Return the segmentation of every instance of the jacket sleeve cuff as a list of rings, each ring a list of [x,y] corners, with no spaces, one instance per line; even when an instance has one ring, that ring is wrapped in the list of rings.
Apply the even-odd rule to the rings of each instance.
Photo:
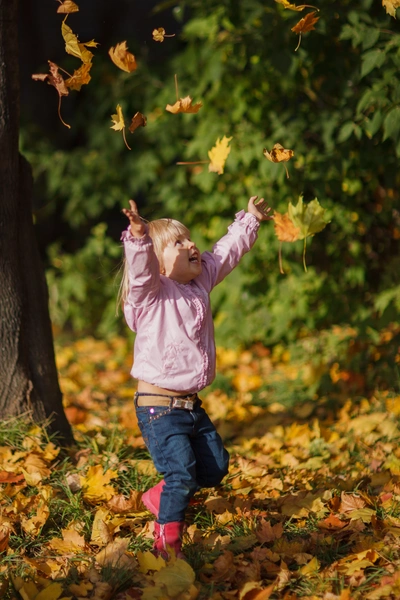
[[[126,242],[130,242],[137,246],[143,246],[147,244],[151,244],[153,242],[147,232],[140,238],[133,236],[130,231],[130,230],[129,226],[125,231],[122,232],[121,237],[121,241]]]
[[[252,214],[243,210],[242,210],[235,214],[235,222],[243,223],[243,224],[247,226],[249,231],[258,231],[260,224],[259,220]]]

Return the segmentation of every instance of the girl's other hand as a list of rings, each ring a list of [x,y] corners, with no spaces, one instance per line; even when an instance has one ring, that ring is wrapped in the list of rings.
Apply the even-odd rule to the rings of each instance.
[[[142,221],[138,212],[137,206],[134,200],[129,200],[130,209],[123,208],[122,211],[129,220],[130,224],[130,231],[132,236],[140,238],[147,232],[147,228],[144,222]]]
[[[266,201],[262,198],[256,203],[258,196],[254,196],[249,199],[248,206],[248,212],[252,214],[260,221],[271,220],[273,219],[273,215],[270,215],[271,208]]]

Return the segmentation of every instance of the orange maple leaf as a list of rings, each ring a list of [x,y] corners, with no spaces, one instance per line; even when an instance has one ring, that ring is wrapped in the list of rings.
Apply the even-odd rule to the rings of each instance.
[[[116,66],[122,70],[129,73],[133,72],[137,69],[137,65],[136,60],[134,55],[128,52],[126,40],[114,46],[110,48],[109,53],[111,59]]]
[[[314,11],[309,13],[303,18],[290,30],[299,35],[299,41],[295,51],[299,48],[301,41],[301,36],[302,34],[316,29],[314,26],[320,17],[316,17],[316,11]]]
[[[65,84],[69,89],[79,91],[82,85],[90,83],[91,77],[89,73],[92,66],[91,62],[87,63],[83,63],[79,69],[75,70],[73,75],[69,79],[65,80]]]
[[[300,237],[300,229],[294,225],[289,216],[288,213],[282,214],[275,211],[274,214],[274,225],[275,233],[279,241],[284,242],[292,242],[297,241]]]
[[[275,143],[271,151],[269,152],[264,147],[263,153],[266,158],[272,162],[276,163],[289,161],[294,155],[294,151],[290,149],[285,149],[280,143]],[[284,165],[285,167],[287,178],[289,178],[289,174],[286,165]]]
[[[59,0],[60,4],[60,5],[57,10],[57,13],[68,14],[79,11],[79,8],[77,4],[71,0],[65,0],[63,1]]]
[[[174,105],[167,104],[166,110],[174,114],[181,113],[197,113],[203,105],[202,102],[198,102],[192,105],[192,99],[189,95],[188,97],[178,99]]]

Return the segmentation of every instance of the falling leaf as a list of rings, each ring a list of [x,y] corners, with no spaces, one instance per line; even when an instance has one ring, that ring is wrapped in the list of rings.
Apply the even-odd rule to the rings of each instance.
[[[60,112],[61,104],[61,100],[62,96],[67,96],[69,93],[68,89],[63,78],[58,71],[59,67],[54,63],[48,60],[49,66],[50,74],[33,74],[32,79],[36,81],[47,81],[48,84],[55,87],[59,95],[58,114],[61,121],[66,127],[70,128],[70,125],[64,122],[61,116]]]
[[[210,159],[210,163],[208,168],[209,172],[215,172],[221,175],[224,171],[224,166],[231,149],[229,146],[229,143],[233,138],[224,136],[221,140],[218,138],[215,145],[208,153]]]
[[[125,123],[123,115],[121,106],[118,104],[116,108],[117,113],[111,116],[111,118],[114,124],[109,128],[111,128],[117,131],[122,131],[122,133],[125,144],[130,151],[131,149],[127,143],[125,135]]]
[[[70,27],[66,25],[65,18],[61,27],[62,35],[64,39],[65,43],[65,49],[67,53],[72,55],[80,59],[84,63],[89,63],[92,61],[93,53],[88,50],[86,46],[93,47],[97,47],[98,43],[93,40],[89,42],[84,43],[80,43],[76,35],[72,31]]]
[[[396,12],[397,8],[400,8],[400,0],[382,0],[382,5],[385,9],[387,13],[391,15],[392,17],[396,18]]]
[[[264,156],[269,160],[274,163],[285,162],[289,161],[294,155],[294,151],[289,149],[285,149],[281,144],[277,143],[273,147],[269,153],[266,148],[263,151]],[[289,178],[289,174],[285,164],[285,167],[287,178]]]
[[[77,4],[71,0],[63,0],[65,1],[58,0],[60,1],[60,5],[57,10],[57,13],[69,14],[71,13],[78,12],[79,8]]]
[[[91,77],[89,73],[92,66],[92,62],[88,62],[83,64],[79,69],[75,70],[73,75],[69,78],[65,80],[65,84],[69,89],[79,91],[82,85],[90,83]]]
[[[129,131],[132,133],[139,127],[145,127],[147,123],[147,119],[142,113],[138,112],[136,112],[133,118],[129,127]]]
[[[303,18],[290,30],[299,35],[299,41],[297,46],[295,50],[297,51],[300,45],[301,41],[301,34],[311,31],[315,29],[314,25],[318,21],[320,17],[316,17],[316,11],[314,11],[309,13]]]
[[[275,211],[274,214],[274,227],[275,233],[279,241],[284,242],[292,242],[296,241],[300,239],[300,229],[294,225],[288,214],[289,213],[281,214]]]
[[[160,27],[161,28],[155,29],[153,30],[152,34],[153,40],[159,42],[163,42],[165,37],[174,37],[175,35],[176,34],[171,34],[167,35],[164,28]]]
[[[137,65],[136,61],[135,56],[128,51],[127,46],[127,41],[122,42],[115,45],[117,46],[110,48],[109,53],[111,59],[116,66],[122,70],[129,73],[133,72],[137,69]]]
[[[307,271],[305,259],[306,249],[306,239],[323,230],[329,222],[326,216],[326,209],[323,209],[316,198],[306,205],[302,204],[304,203],[301,195],[296,206],[289,202],[288,209],[289,216],[294,225],[300,229],[300,234],[299,239],[304,239],[303,256],[303,260],[304,270]]]
[[[166,104],[166,110],[174,114],[181,113],[197,113],[203,105],[202,102],[198,102],[192,105],[192,97],[188,96],[183,98],[181,98],[173,105]]]
[[[88,502],[95,503],[103,501],[107,501],[116,493],[113,487],[109,485],[110,481],[118,476],[118,473],[109,469],[104,473],[101,465],[90,466],[86,475],[87,476],[80,476],[84,497]]]

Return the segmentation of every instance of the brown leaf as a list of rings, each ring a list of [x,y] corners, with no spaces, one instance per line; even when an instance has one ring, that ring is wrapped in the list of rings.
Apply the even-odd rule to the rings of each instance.
[[[337,516],[332,513],[327,518],[318,522],[318,528],[330,531],[335,531],[340,530],[344,527],[348,525],[348,522],[340,520]]]
[[[276,143],[273,147],[269,153],[266,149],[262,150],[265,157],[272,162],[276,163],[289,161],[294,155],[294,151],[289,149],[285,149],[280,143]]]
[[[60,5],[57,10],[57,13],[68,14],[76,12],[80,11],[79,10],[79,8],[77,4],[71,0],[64,0],[63,2],[60,0]]]
[[[309,13],[303,18],[291,29],[294,33],[299,34],[305,33],[316,29],[314,26],[320,17],[315,17],[317,11],[314,11]]]
[[[147,123],[147,119],[142,113],[138,112],[136,112],[133,118],[129,127],[129,131],[132,133],[139,127],[145,127]]]
[[[129,512],[141,511],[144,508],[141,502],[142,492],[135,490],[131,490],[129,498],[127,498],[123,495],[116,495],[111,498],[107,503],[107,507],[114,512],[121,514]]]
[[[363,508],[366,504],[364,500],[358,496],[351,494],[347,494],[344,492],[342,492],[341,497],[341,502],[339,512],[343,513],[352,511],[358,509]]]
[[[180,98],[174,105],[167,104],[166,110],[174,114],[181,113],[197,113],[203,105],[201,101],[192,105],[192,97],[188,96],[184,98]]]
[[[48,84],[55,87],[59,95],[58,114],[61,121],[66,127],[70,128],[70,125],[64,122],[61,116],[60,110],[61,106],[61,100],[62,96],[66,96],[70,94],[63,78],[58,71],[59,67],[54,62],[48,61],[50,70],[50,74],[33,74],[31,79],[38,81],[47,81]]]
[[[273,526],[271,526],[271,523],[262,518],[260,523],[257,528],[255,532],[257,539],[261,544],[273,541],[282,537],[283,533],[283,527],[282,523],[277,523]]]
[[[137,69],[137,65],[136,60],[134,55],[127,51],[127,42],[123,41],[115,46],[110,48],[109,53],[111,59],[116,66],[122,70],[129,73],[133,72]]]
[[[289,216],[288,213],[284,214],[283,215],[275,211],[274,214],[274,227],[275,233],[279,241],[286,242],[293,242],[298,240],[300,236],[300,229],[294,225]]]

